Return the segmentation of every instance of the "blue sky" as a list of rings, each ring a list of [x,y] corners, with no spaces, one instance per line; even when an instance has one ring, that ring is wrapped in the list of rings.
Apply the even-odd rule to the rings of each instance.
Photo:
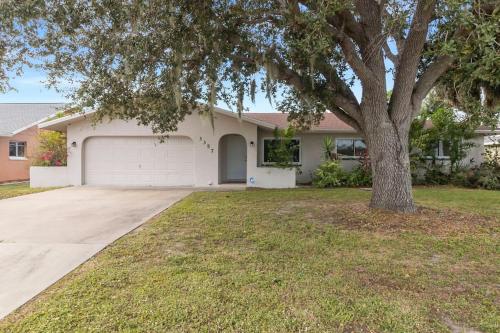
[[[57,102],[67,102],[67,99],[61,94],[52,89],[46,88],[42,81],[45,80],[45,74],[44,72],[31,69],[25,69],[23,76],[11,78],[9,82],[12,87],[16,89],[0,95],[0,102],[5,103],[7,102],[12,103],[26,103]]]
[[[18,77],[13,77],[10,81],[10,85],[16,89],[0,95],[0,103],[49,103],[70,102],[63,93],[58,92],[54,89],[50,89],[45,86],[43,82],[47,76],[43,71],[29,68],[25,68],[22,76]],[[255,104],[251,103],[248,97],[246,100],[245,107],[249,108],[251,112],[275,112],[275,109],[271,106],[266,98],[264,93],[257,93]],[[358,83],[353,88],[354,93],[359,99],[361,95],[361,88]],[[227,106],[221,102],[217,105],[223,108],[227,108]]]

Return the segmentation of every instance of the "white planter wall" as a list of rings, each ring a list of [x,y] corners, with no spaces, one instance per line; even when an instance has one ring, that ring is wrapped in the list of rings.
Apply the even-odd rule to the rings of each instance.
[[[30,188],[57,187],[68,186],[69,184],[68,170],[66,166],[53,166],[49,167],[32,166],[30,169]]]
[[[296,187],[296,172],[295,168],[289,169],[285,169],[269,167],[256,167],[249,170],[247,186],[251,187],[268,188],[292,188]]]

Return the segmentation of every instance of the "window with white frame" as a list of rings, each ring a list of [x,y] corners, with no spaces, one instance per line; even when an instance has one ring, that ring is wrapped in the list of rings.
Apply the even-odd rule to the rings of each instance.
[[[22,159],[26,157],[26,142],[18,141],[10,141],[9,144],[9,156],[12,160],[17,158]]]
[[[272,160],[272,155],[271,151],[280,143],[278,139],[272,138],[263,138],[263,164],[272,164],[276,162]],[[300,138],[294,138],[286,141],[288,141],[287,143],[292,150],[293,150],[292,163],[297,164],[301,164],[300,149],[300,145],[301,143]]]
[[[345,139],[336,139],[336,151],[338,156],[342,158],[354,158],[358,157],[363,156],[367,153],[367,150],[365,142],[363,139],[355,138],[347,138]]]

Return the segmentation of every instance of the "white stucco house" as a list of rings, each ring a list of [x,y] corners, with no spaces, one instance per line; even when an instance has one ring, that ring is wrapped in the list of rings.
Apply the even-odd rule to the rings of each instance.
[[[302,172],[298,173],[293,169],[281,169],[273,167],[268,155],[269,144],[273,139],[273,130],[277,127],[283,128],[287,126],[287,115],[279,113],[245,113],[240,118],[237,114],[216,108],[214,128],[207,117],[194,112],[178,125],[178,129],[162,143],[149,127],[138,126],[136,121],[115,120],[92,124],[92,113],[72,115],[49,121],[38,126],[43,129],[66,132],[68,145],[68,162],[66,167],[31,167],[31,187],[38,187],[72,185],[135,186],[180,186],[215,187],[230,183],[240,183],[250,187],[277,188],[287,188],[312,181],[312,173],[322,161],[322,142],[325,136],[331,136],[335,141],[337,153],[342,156],[341,164],[346,170],[358,165],[358,157],[367,151],[362,136],[331,113],[327,113],[321,123],[304,132],[298,132],[294,139],[300,147],[293,161],[299,166]],[[471,151],[469,158],[478,163],[482,162],[483,138],[479,133],[476,148]]]

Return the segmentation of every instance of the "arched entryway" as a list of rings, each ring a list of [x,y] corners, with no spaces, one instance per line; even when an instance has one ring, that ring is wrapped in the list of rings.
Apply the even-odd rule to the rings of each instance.
[[[223,135],[219,141],[219,184],[226,183],[246,183],[247,165],[247,153],[246,140],[242,135],[236,134]]]

